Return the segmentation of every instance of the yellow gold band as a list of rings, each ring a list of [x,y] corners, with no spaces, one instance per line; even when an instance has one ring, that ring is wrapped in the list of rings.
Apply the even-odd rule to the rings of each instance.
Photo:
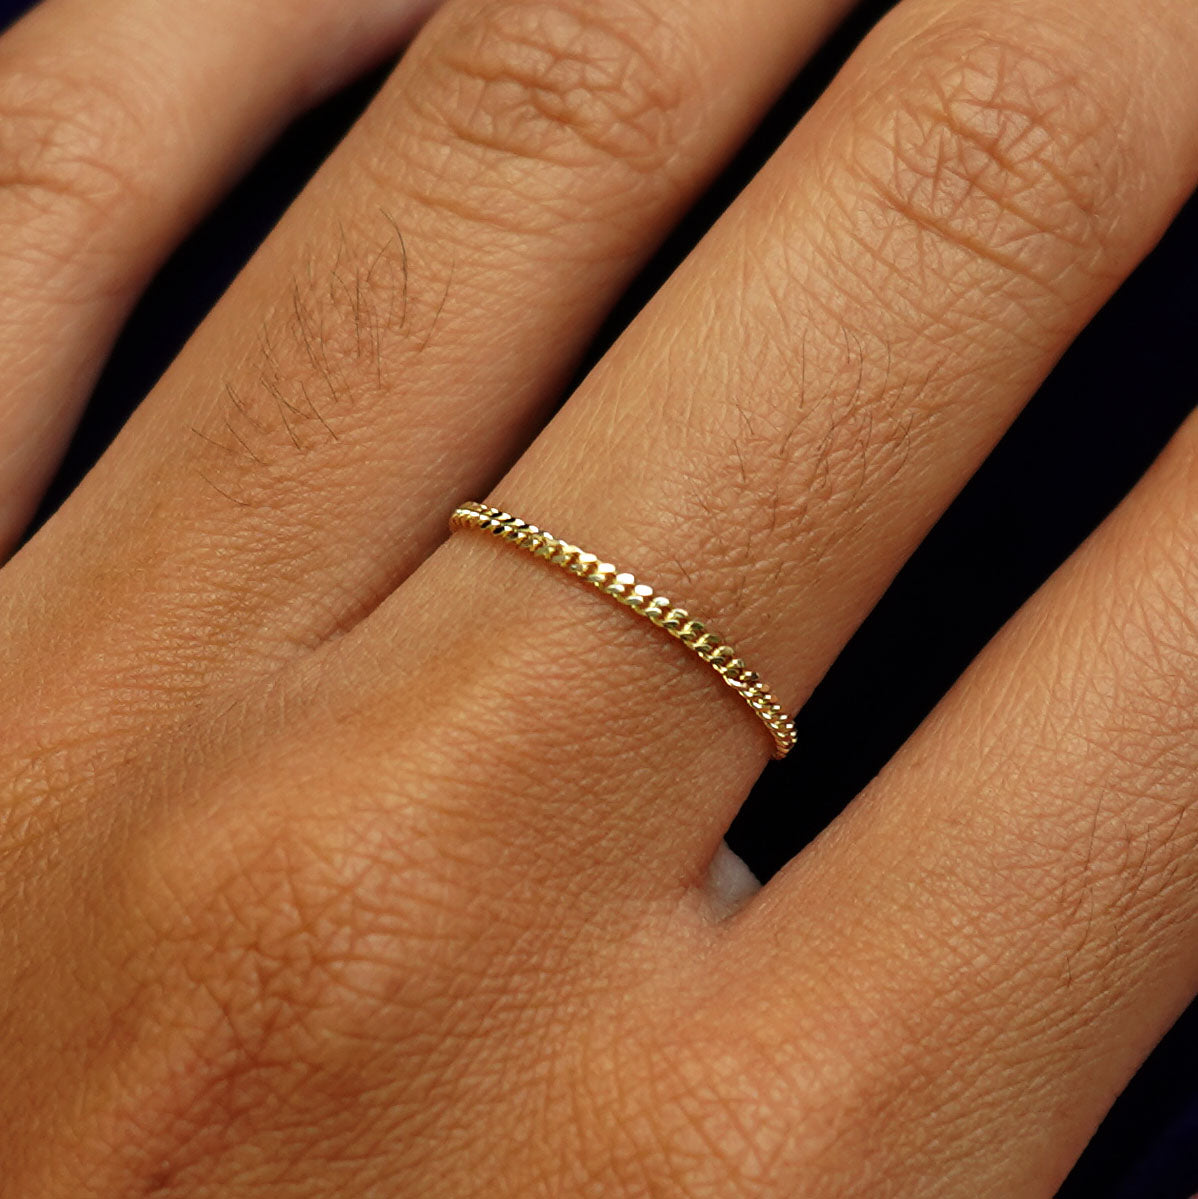
[[[517,545],[552,564],[564,568],[641,615],[679,641],[715,670],[725,683],[739,694],[770,732],[774,742],[773,758],[783,759],[796,742],[795,726],[771,692],[722,639],[682,608],[672,606],[670,601],[627,573],[502,510],[472,501],[456,508],[450,519],[450,530],[479,529]]]

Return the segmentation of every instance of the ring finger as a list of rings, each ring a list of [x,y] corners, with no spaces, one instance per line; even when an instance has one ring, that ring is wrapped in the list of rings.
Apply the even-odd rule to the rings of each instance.
[[[1198,174],[1198,129],[1186,87],[1198,32],[1193,11],[1151,0],[1026,6],[911,0],[879,27],[792,138],[493,493],[492,502],[629,571],[720,629],[791,707],[808,694],[905,559],[1085,322],[1158,237]],[[736,699],[686,653],[598,594],[488,538],[455,536],[336,655],[349,679],[342,703],[386,713],[384,727],[439,731],[402,739],[406,763],[456,777],[468,804],[474,791],[520,797],[487,807],[487,818],[526,828],[555,827],[608,872],[617,845],[626,882],[671,893],[701,876],[770,745]],[[469,724],[426,702],[449,678],[471,688]],[[541,759],[569,761],[572,782],[526,767],[532,729]],[[1153,72],[1135,69],[1127,45],[1153,57]],[[395,695],[396,660],[403,662],[403,695]],[[363,752],[393,755],[385,742]],[[578,737],[579,721],[600,735]]]

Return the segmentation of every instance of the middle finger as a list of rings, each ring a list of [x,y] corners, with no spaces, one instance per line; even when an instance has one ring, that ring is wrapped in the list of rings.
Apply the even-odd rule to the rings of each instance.
[[[443,506],[455,493],[487,487],[532,433],[612,302],[686,205],[755,121],[848,0],[751,0],[732,9],[719,0],[679,5],[654,0],[452,0],[424,29],[377,100],[285,218],[99,466],[9,573],[10,587],[47,595],[43,627],[63,627],[98,598],[114,630],[105,650],[158,660],[163,645],[200,649],[172,682],[190,690],[257,677],[281,657],[338,632],[374,605],[444,537]],[[112,544],[122,546],[122,567],[112,570]]]

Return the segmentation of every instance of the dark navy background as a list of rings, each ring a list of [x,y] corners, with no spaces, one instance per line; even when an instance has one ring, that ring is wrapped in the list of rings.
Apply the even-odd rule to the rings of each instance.
[[[766,878],[817,833],[875,774],[998,627],[1125,494],[1198,399],[1198,200],[1191,202],[1162,244],[1090,326],[900,576],[800,714],[800,746],[785,763],[771,765],[730,833],[731,843]],[[352,121],[382,79],[376,74],[301,121],[169,264],[130,323],[110,363],[45,509],[50,512],[98,455],[287,203]],[[1198,1190],[1198,1011],[1196,1003],[1152,1055],[1115,1106],[1059,1194],[1059,1199],[1187,1199]],[[871,0],[796,83],[736,163],[669,243],[617,310],[580,371],[584,371],[786,132],[888,2]],[[27,0],[0,0],[0,27],[28,5]]]

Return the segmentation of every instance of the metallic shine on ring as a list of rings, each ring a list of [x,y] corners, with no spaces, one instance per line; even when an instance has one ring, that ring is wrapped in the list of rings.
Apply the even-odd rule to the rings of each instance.
[[[456,508],[449,521],[450,530],[477,529],[509,542],[581,578],[667,632],[715,670],[727,685],[737,692],[770,732],[774,743],[773,758],[783,759],[796,742],[795,725],[771,692],[722,639],[684,609],[672,606],[667,597],[656,595],[654,589],[613,566],[500,509],[470,501]]]

